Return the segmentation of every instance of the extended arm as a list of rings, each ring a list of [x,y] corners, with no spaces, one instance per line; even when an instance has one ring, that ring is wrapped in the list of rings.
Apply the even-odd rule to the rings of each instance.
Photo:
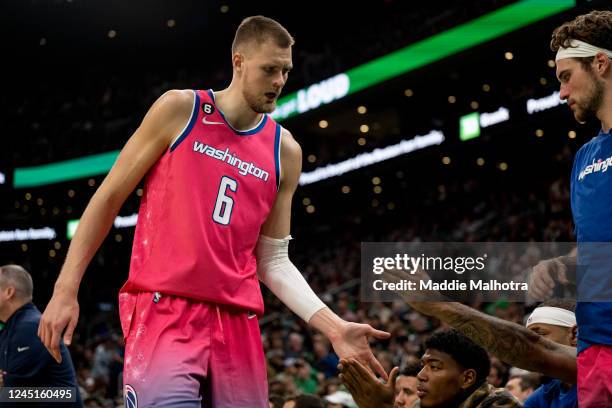
[[[355,357],[371,367],[383,377],[388,377],[379,362],[375,359],[369,347],[367,336],[387,338],[390,334],[373,329],[370,325],[346,322],[334,313],[316,296],[301,274],[288,258],[288,248],[290,228],[292,198],[298,184],[301,171],[301,149],[290,133],[283,129],[281,148],[281,182],[275,203],[268,218],[262,227],[260,240],[257,247],[258,273],[261,280],[286,306],[315,328],[329,338],[337,354],[341,357]]]
[[[437,318],[458,330],[507,363],[531,371],[536,371],[572,384],[576,383],[577,368],[575,348],[553,342],[517,324],[484,314],[472,308],[456,302],[407,302],[415,309],[424,314]]]
[[[77,296],[80,283],[88,265],[108,233],[121,206],[128,196],[161,155],[189,118],[193,107],[193,92],[180,90],[166,92],[153,104],[140,126],[128,141],[111,170],[91,199],[81,218],[78,228],[69,248],[66,259],[54,288],[54,293],[41,319],[38,334],[45,346],[59,363],[61,359],[59,344],[60,338],[65,328],[64,342],[70,344],[73,331],[77,323],[79,310]]]

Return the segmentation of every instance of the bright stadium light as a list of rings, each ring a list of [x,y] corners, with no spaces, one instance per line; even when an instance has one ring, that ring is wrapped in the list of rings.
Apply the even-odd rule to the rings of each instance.
[[[552,94],[545,97],[540,98],[536,99],[528,99],[526,106],[527,111],[529,115],[539,112],[553,108],[565,103],[566,101],[560,99],[560,93],[557,91]]]
[[[444,134],[438,130],[434,130],[423,136],[417,136],[411,139],[406,139],[396,144],[381,148],[374,149],[372,152],[363,153],[338,163],[329,164],[309,172],[303,172],[298,183],[301,185],[307,185],[352,171],[384,161],[431,146],[441,144],[445,139]]]
[[[121,228],[132,227],[136,225],[138,217],[138,213],[134,213],[134,214],[127,216],[117,216],[114,221],[114,227],[117,228]]]
[[[67,222],[67,239],[70,240],[73,238],[76,232],[80,219],[74,219],[76,220],[71,220]]]
[[[8,230],[0,231],[0,242],[28,241],[31,240],[51,240],[56,238],[57,234],[54,228],[48,227],[43,227],[41,228],[36,228],[20,229]]]
[[[478,112],[474,112],[460,118],[460,122],[459,135],[461,141],[466,141],[480,136],[480,115]]]
[[[508,109],[504,107],[500,107],[497,111],[489,113],[482,113],[480,116],[480,127],[484,128],[504,122],[510,120],[510,114]]]
[[[507,121],[510,119],[510,111],[505,107],[501,107],[494,112],[484,113],[475,112],[465,115],[460,118],[460,132],[459,136],[461,141],[464,141],[479,137],[481,133],[481,129]]]

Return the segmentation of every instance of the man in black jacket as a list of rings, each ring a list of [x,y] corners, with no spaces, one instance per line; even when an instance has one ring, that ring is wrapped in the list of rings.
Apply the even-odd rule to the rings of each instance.
[[[37,335],[41,313],[32,302],[33,284],[30,274],[22,267],[15,265],[0,266],[0,335],[0,386],[9,387],[71,387],[77,401],[69,403],[51,403],[55,407],[83,407],[77,385],[75,372],[68,349],[61,343],[62,364],[58,364],[44,346]],[[49,402],[39,402],[39,405],[27,404],[15,402],[15,407],[49,406]],[[0,405],[5,406],[11,406],[10,402],[2,401]]]

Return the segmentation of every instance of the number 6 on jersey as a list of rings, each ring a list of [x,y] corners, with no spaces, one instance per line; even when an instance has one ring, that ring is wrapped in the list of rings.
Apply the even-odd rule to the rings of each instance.
[[[237,181],[227,176],[223,176],[221,179],[213,213],[213,220],[218,223],[224,225],[229,225],[231,218],[234,201],[231,197],[227,195],[227,188],[233,192],[237,192]]]

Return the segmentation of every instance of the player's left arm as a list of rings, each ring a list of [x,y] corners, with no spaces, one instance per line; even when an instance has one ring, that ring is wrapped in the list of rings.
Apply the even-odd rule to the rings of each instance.
[[[349,322],[342,319],[324,304],[311,289],[302,275],[288,258],[288,246],[290,238],[291,209],[292,199],[298,185],[302,163],[302,153],[299,145],[287,130],[282,129],[281,144],[281,179],[275,203],[261,230],[261,234],[257,248],[258,274],[261,281],[291,310],[330,339],[337,354],[342,358],[357,358],[387,380],[387,375],[369,348],[368,336],[384,339],[390,337],[388,333],[377,330],[368,325]]]

